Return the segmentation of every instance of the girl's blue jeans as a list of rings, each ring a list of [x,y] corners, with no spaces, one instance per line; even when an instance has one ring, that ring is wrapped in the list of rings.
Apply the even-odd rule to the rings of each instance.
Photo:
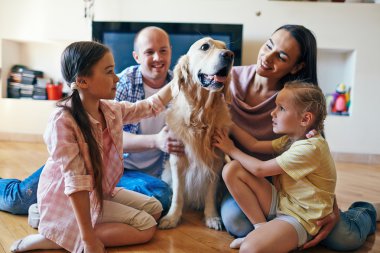
[[[336,225],[327,237],[327,238],[322,241],[321,244],[333,250],[344,251],[354,250],[363,245],[369,235],[376,231],[376,210],[372,204],[365,202],[354,202],[347,211],[344,212],[340,211],[340,219]],[[221,206],[221,214],[222,220],[227,231],[232,235],[236,237],[243,237],[245,236],[254,229],[247,217],[246,217],[230,194],[229,194],[224,197]]]
[[[0,179],[0,210],[9,212],[15,214],[28,214],[28,210],[29,206],[37,202],[37,188],[40,175],[44,165],[23,181],[16,179]],[[160,201],[163,207],[163,213],[167,212],[171,203],[172,192],[170,186],[160,179],[140,171],[128,170],[124,170],[124,173],[117,186],[122,187],[126,189],[135,191],[149,196],[153,196]]]

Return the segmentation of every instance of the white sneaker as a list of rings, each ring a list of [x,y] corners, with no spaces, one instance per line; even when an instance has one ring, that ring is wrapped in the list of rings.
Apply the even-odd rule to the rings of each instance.
[[[37,203],[35,203],[30,206],[28,210],[28,224],[33,228],[37,229],[39,224],[40,218],[40,216]]]

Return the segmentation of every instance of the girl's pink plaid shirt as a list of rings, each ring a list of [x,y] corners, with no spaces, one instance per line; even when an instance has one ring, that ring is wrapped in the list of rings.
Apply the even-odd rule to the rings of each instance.
[[[75,216],[69,200],[70,194],[80,191],[86,191],[90,192],[91,218],[94,227],[100,212],[95,207],[95,201],[93,192],[93,171],[90,160],[88,147],[78,126],[70,113],[58,108],[51,117],[44,135],[44,139],[47,145],[49,156],[40,178],[37,192],[38,204],[41,217],[39,228],[39,233],[71,252],[82,252],[83,246]],[[123,124],[137,122],[144,118],[154,116],[166,109],[156,94],[149,98],[135,103],[101,100],[100,108],[104,115],[112,142],[108,159],[108,168],[103,168],[103,189],[105,198],[114,194],[117,189],[115,187],[123,173],[123,147],[122,142]],[[99,144],[101,155],[103,150],[102,129],[100,123],[90,117],[96,140]]]

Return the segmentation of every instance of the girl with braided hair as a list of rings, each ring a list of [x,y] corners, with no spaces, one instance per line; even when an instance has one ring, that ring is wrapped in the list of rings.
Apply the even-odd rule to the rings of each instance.
[[[44,137],[49,153],[49,157],[40,177],[37,194],[38,209],[41,216],[37,234],[30,235],[15,242],[11,247],[11,252],[20,252],[38,249],[55,249],[62,248],[70,252],[99,253],[105,252],[105,247],[121,246],[144,243],[152,238],[156,229],[157,221],[162,211],[162,206],[157,199],[124,189],[116,186],[123,174],[123,147],[122,142],[123,124],[139,121],[143,118],[155,116],[164,110],[166,105],[172,98],[170,84],[149,98],[135,103],[113,101],[119,79],[114,71],[115,63],[111,50],[102,44],[91,41],[82,41],[69,44],[62,54],[61,63],[62,75],[73,91],[69,96],[58,101],[57,108],[50,118]]]

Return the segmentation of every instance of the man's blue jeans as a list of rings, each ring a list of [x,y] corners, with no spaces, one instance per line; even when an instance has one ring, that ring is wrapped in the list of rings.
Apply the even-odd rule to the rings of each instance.
[[[37,192],[38,182],[44,165],[35,172],[27,178],[22,181],[15,179],[0,179],[0,210],[9,212],[15,214],[28,214],[28,210],[29,206],[37,202]]]
[[[166,214],[170,207],[171,203],[172,196],[172,192],[171,188],[167,183],[160,179],[143,172],[136,170],[129,170],[125,169],[122,177],[117,185],[118,187],[122,187],[126,189],[138,192],[144,194],[148,196],[152,196],[161,202],[163,209],[163,214]]]
[[[340,219],[334,228],[330,233],[326,239],[321,242],[321,244],[333,250],[344,251],[354,250],[363,245],[366,240],[367,236],[375,232],[376,230],[376,211],[371,203],[364,202],[354,202],[347,211],[344,212],[340,211]],[[232,235],[236,237],[243,237],[253,230],[254,228],[230,194],[229,194],[224,197],[221,206],[221,214],[222,220],[227,231]]]
[[[37,202],[37,190],[39,178],[42,170],[44,166],[43,166],[23,181],[16,179],[0,179],[0,210],[9,212],[15,214],[28,214],[28,210],[29,206]],[[163,213],[167,212],[171,203],[172,192],[170,186],[160,179],[149,175],[141,171],[125,170],[117,186],[130,190],[136,191],[149,196],[153,196],[160,201],[163,207]]]

